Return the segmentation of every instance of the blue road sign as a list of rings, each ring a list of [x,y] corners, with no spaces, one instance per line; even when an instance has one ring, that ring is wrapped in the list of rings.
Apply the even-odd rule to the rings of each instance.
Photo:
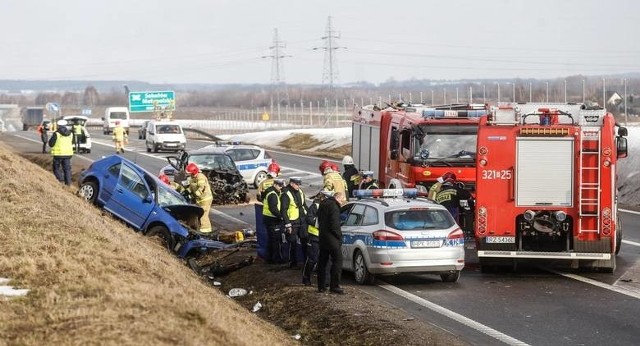
[[[129,108],[130,112],[152,112],[156,110],[175,110],[175,91],[149,91],[147,92],[129,92]]]

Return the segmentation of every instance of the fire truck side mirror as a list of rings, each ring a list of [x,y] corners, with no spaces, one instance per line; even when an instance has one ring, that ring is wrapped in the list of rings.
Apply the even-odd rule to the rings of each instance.
[[[628,131],[626,127],[619,127],[618,130],[618,136],[620,136],[624,137],[628,136]]]
[[[617,137],[616,140],[617,158],[626,158],[628,154],[627,139],[623,137]]]

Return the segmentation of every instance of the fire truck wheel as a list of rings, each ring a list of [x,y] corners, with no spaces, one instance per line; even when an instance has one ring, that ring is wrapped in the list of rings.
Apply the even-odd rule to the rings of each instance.
[[[360,250],[356,250],[354,256],[353,269],[355,281],[359,284],[362,285],[368,284],[367,285],[373,284],[375,280],[375,276],[369,272],[366,263],[365,259]]]
[[[174,239],[171,234],[169,230],[164,226],[160,225],[157,225],[152,227],[147,231],[145,235],[149,237],[158,237],[161,241],[164,246],[172,252],[175,244]]]
[[[619,254],[622,242],[622,224],[620,219],[618,217],[618,220],[616,226],[616,246],[615,255],[617,255]]]
[[[443,282],[457,282],[460,277],[461,273],[461,271],[457,270],[455,270],[457,271],[440,274],[440,276]]]

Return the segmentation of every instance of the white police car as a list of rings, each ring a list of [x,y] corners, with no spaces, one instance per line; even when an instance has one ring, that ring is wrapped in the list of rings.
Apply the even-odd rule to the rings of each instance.
[[[267,178],[267,169],[272,160],[270,154],[264,149],[258,146],[238,144],[238,142],[228,143],[230,142],[222,142],[220,143],[211,145],[206,147],[216,147],[214,146],[224,147],[224,152],[232,158],[246,183],[257,188],[262,181]]]
[[[341,215],[343,238],[342,252],[344,257],[343,269],[354,273],[355,281],[360,284],[372,284],[376,275],[385,275],[405,273],[431,273],[439,275],[444,282],[457,282],[464,265],[465,256],[464,245],[464,234],[451,215],[443,206],[425,198],[417,198],[417,189],[378,189],[374,190],[356,190],[356,199],[350,201],[341,208]]]

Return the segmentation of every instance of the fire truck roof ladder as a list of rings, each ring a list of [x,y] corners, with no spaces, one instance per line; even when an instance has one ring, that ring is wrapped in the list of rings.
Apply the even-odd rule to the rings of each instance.
[[[600,198],[599,194],[600,182],[600,154],[601,132],[599,128],[595,127],[581,128],[580,164],[579,179],[579,232],[599,232],[600,212]]]

